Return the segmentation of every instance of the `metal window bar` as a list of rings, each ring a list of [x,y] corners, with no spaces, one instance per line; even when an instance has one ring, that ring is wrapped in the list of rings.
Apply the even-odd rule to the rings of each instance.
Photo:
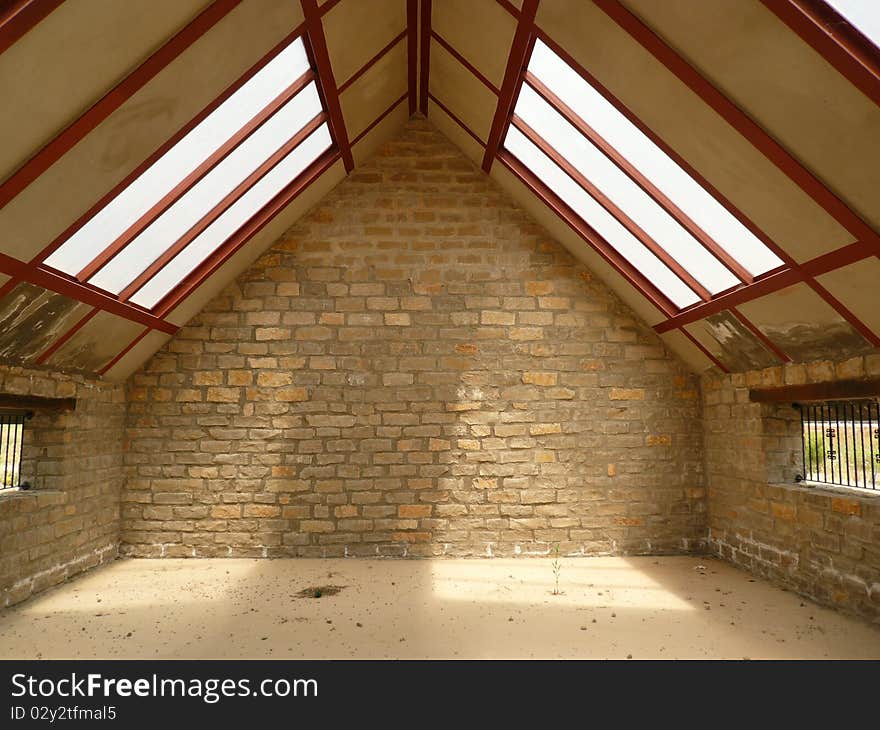
[[[25,430],[25,421],[30,418],[32,414],[23,412],[7,413],[0,412],[0,468],[2,468],[2,481],[0,481],[0,490],[19,488],[28,488],[29,484],[21,482],[21,470]]]
[[[880,403],[876,400],[853,400],[800,404],[803,475],[804,481],[876,490],[880,487]]]

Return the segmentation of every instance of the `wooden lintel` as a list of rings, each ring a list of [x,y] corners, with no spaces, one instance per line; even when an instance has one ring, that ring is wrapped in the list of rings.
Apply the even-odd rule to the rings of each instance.
[[[750,389],[748,398],[753,402],[789,402],[793,403],[830,400],[843,400],[861,398],[880,397],[880,379],[866,379],[864,380],[843,380],[803,385],[793,385],[774,388],[760,389]]]
[[[73,411],[76,407],[76,398],[54,398],[34,396],[25,396],[9,394],[0,394],[0,410],[33,411]]]

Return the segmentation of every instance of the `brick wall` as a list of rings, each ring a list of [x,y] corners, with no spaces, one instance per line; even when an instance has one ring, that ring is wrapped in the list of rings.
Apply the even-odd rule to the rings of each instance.
[[[709,542],[711,551],[742,567],[817,600],[880,621],[880,495],[861,495],[855,491],[805,487],[793,483],[795,473],[803,473],[798,412],[788,404],[760,404],[748,402],[748,389],[823,382],[880,375],[880,354],[838,363],[824,362],[797,364],[729,376],[703,377],[706,477],[709,496]]]
[[[8,394],[78,399],[73,412],[36,411],[32,420],[27,421],[22,464],[22,477],[33,486],[29,491],[0,493],[0,605],[11,605],[87,569],[117,557],[120,523],[119,503],[123,478],[123,440],[125,417],[124,388],[85,377],[0,365],[0,393]]]
[[[416,121],[373,162],[357,170],[129,380],[127,484],[123,497],[123,550],[136,556],[504,555],[541,552],[557,542],[566,553],[680,552],[703,548],[706,527],[702,467],[699,383],[626,308],[427,123]]]

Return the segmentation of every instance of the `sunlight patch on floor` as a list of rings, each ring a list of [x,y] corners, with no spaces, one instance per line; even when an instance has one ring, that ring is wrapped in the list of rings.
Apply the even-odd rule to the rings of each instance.
[[[880,658],[880,629],[779,589],[720,561],[690,556],[563,558],[559,595],[553,595],[553,571],[547,558],[411,560],[347,559],[206,559],[120,560],[65,583],[22,604],[0,611],[0,658],[172,658],[176,659],[229,658],[379,658],[570,658],[593,659],[722,658]]]
[[[555,605],[604,607],[615,606],[639,609],[693,611],[694,606],[663,587],[644,572],[615,558],[561,559],[559,593],[555,594],[556,585],[551,558],[530,558],[463,561],[436,561],[431,564],[432,588],[437,597],[446,600],[501,602],[507,604],[544,604],[551,602]]]

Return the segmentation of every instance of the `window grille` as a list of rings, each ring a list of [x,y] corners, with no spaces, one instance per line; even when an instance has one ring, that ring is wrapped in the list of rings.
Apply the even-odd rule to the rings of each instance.
[[[834,401],[800,405],[801,421],[802,450],[805,481],[875,490],[880,486],[880,403],[874,400],[852,400],[848,401]]]
[[[2,468],[2,481],[0,481],[0,490],[18,488],[27,489],[30,485],[26,482],[21,482],[21,470],[23,447],[25,432],[25,421],[31,417],[31,413],[0,413],[0,468]]]

